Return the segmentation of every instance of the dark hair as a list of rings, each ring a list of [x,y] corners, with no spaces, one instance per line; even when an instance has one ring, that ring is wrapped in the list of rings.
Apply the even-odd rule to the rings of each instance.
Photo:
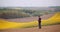
[[[40,16],[41,15],[37,16],[40,17]]]

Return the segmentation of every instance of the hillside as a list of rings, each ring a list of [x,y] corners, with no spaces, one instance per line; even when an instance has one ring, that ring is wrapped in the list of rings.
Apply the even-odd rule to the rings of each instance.
[[[1,25],[0,25],[0,29],[4,29],[13,28],[19,28],[17,27],[21,28],[34,27],[38,26],[38,22],[39,21],[35,20],[31,22],[25,22],[21,23],[21,22],[16,23],[18,22],[13,22],[2,19],[0,20],[0,24],[3,24]],[[42,24],[41,22],[42,26],[48,25],[59,24],[60,24],[60,14],[59,16],[60,12],[57,12],[57,13],[53,15],[53,16],[48,19],[44,20],[42,18]]]

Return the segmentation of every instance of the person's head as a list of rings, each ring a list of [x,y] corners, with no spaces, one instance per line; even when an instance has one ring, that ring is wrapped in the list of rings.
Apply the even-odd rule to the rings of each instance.
[[[39,15],[38,17],[40,18],[42,16]]]

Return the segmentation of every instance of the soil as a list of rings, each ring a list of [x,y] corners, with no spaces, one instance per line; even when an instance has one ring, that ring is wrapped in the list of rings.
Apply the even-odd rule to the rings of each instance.
[[[21,28],[23,29],[19,28],[11,29],[0,30],[0,32],[60,32],[60,25],[53,25],[49,26],[44,26],[40,29],[37,28],[39,27],[29,28]]]

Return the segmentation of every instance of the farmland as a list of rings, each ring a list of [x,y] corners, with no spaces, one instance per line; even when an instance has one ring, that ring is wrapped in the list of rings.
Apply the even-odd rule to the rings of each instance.
[[[17,28],[15,27],[23,28],[32,27],[36,27],[38,24],[39,23],[35,20],[31,22],[22,23],[10,22],[9,22],[5,20],[0,20],[0,24],[3,24],[1,25],[0,25],[0,29],[4,29],[11,28]],[[57,12],[55,15],[50,18],[46,20],[42,20],[42,24],[43,26],[47,25],[60,24],[60,14],[59,16],[60,12]]]
[[[26,8],[26,9],[25,8],[23,9],[22,8],[19,8],[19,9],[18,8],[15,9],[15,8],[14,9],[13,8],[11,9],[11,8],[3,8],[3,9],[0,9],[0,32],[2,31],[3,32],[7,31],[8,32],[9,31],[9,32],[18,31],[18,32],[24,32],[25,31],[25,32],[31,31],[32,32],[33,31],[33,32],[37,32],[37,31],[40,32],[41,31],[41,32],[49,32],[49,31],[51,32],[51,31],[54,32],[55,31],[55,32],[59,32],[60,30],[59,30],[59,27],[60,27],[60,10],[59,10],[60,8],[59,9],[57,8],[57,9],[55,9],[55,10],[53,9],[51,10],[51,8],[48,9],[47,8],[41,9],[41,8],[38,9],[37,8],[32,9],[32,8]],[[37,27],[38,27],[38,21],[37,20],[38,20],[38,16],[41,15],[42,20],[41,20],[42,22],[41,21],[42,29],[39,30]],[[52,8],[55,8],[55,7],[52,7]],[[27,31],[27,30],[29,30]],[[35,31],[35,30],[37,30]],[[53,11],[54,10],[54,11]],[[44,30],[44,31],[43,31]]]

